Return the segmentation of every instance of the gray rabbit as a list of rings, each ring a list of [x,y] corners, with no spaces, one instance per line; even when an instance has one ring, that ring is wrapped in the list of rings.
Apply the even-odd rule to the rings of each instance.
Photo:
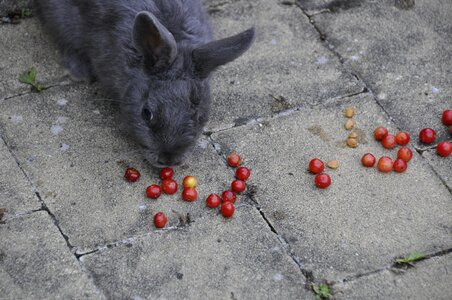
[[[157,167],[179,165],[185,160],[194,146],[208,119],[211,104],[210,75],[216,68],[237,58],[249,48],[254,40],[255,32],[253,28],[228,38],[214,41],[209,17],[199,0],[36,0],[38,14],[45,28],[54,39],[61,52],[64,66],[71,72],[74,77],[91,81],[97,80],[108,95],[119,101],[123,119],[135,140],[144,147],[145,156],[150,163]]]

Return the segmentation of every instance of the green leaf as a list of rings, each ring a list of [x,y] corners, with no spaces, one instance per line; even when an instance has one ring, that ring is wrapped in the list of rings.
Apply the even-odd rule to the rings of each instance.
[[[33,67],[27,71],[21,74],[19,78],[19,81],[26,84],[34,85],[36,82],[36,78],[37,72],[35,68]]]
[[[27,17],[31,17],[32,15],[32,13],[30,9],[28,8],[22,8],[21,11],[21,18]]]
[[[40,92],[48,88],[48,87],[45,86],[37,82],[36,78],[37,74],[37,72],[35,68],[33,67],[27,71],[23,73],[19,76],[19,81],[23,83],[31,85],[34,89],[35,91]]]
[[[416,261],[424,259],[426,256],[424,253],[415,251],[416,252],[413,252],[406,257],[398,259],[396,259],[396,263],[403,264],[409,264]]]
[[[322,284],[324,283],[317,285],[314,284],[313,283],[312,288],[316,295],[318,299],[327,299],[331,297],[330,290],[329,286],[326,284]]]

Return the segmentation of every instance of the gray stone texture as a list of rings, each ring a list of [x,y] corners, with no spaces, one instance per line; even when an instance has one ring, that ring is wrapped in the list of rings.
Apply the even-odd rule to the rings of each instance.
[[[8,24],[0,25],[0,75],[0,100],[16,95],[31,92],[31,86],[22,83],[18,80],[20,75],[34,66],[37,71],[37,81],[46,86],[67,83],[66,71],[58,66],[59,55],[55,48],[49,40],[48,36],[43,32],[36,18],[21,20],[20,24],[16,25]]]
[[[324,108],[305,109],[287,116],[214,134],[213,138],[226,153],[232,149],[243,155],[246,165],[251,167],[256,188],[255,199],[259,203],[268,219],[291,246],[305,268],[313,271],[314,277],[336,280],[352,274],[369,272],[387,265],[397,256],[407,251],[418,250],[429,252],[450,248],[452,244],[450,232],[452,208],[451,194],[416,152],[405,174],[396,173],[384,174],[374,168],[368,169],[361,166],[360,160],[363,153],[370,152],[378,158],[384,155],[396,158],[396,150],[386,150],[372,138],[374,128],[383,124],[394,131],[394,125],[386,121],[380,107],[366,94],[339,102],[334,102]],[[325,170],[332,176],[332,184],[326,191],[314,187],[314,176],[307,171],[309,161],[316,157],[326,162],[333,159],[340,160],[339,170]],[[362,143],[357,149],[351,149],[342,144],[349,132],[344,129],[345,118],[343,110],[345,106],[357,107],[358,114],[354,118],[357,122]]]
[[[0,299],[88,299],[101,298],[89,277],[84,273],[75,257],[69,250],[63,238],[49,216],[46,212],[38,212],[8,221],[5,224],[0,224]]]
[[[450,156],[446,158],[440,156],[436,153],[436,149],[431,149],[433,150],[426,151],[422,153],[423,157],[427,160],[439,177],[441,178],[452,192],[452,157]]]
[[[440,257],[434,257],[428,260],[416,263],[415,267],[407,271],[397,275],[392,272],[387,270],[346,283],[335,286],[334,291],[334,299],[345,299],[350,300],[357,299],[400,299],[423,300],[427,299],[444,300],[450,300],[452,293],[452,254],[448,254]]]
[[[319,104],[324,100],[361,91],[362,87],[353,76],[346,72],[334,55],[322,46],[317,33],[300,10],[293,6],[287,6],[272,0],[250,1],[205,1],[211,14],[213,25],[218,38],[228,37],[254,25],[257,29],[257,37],[254,45],[244,56],[222,68],[214,76],[213,91],[214,103],[210,122],[208,126],[209,130],[228,127],[235,123],[241,123],[250,118],[261,116],[267,116],[292,107]],[[274,98],[284,97],[279,101]]]
[[[0,16],[5,16],[12,12],[22,11],[21,10],[21,9],[26,8],[31,8],[32,6],[32,1],[30,0],[0,0]]]
[[[30,184],[3,141],[0,135],[0,208],[5,208],[7,212],[5,219],[16,214],[39,209],[41,206]]]
[[[434,128],[438,134],[437,142],[451,138],[446,129],[441,123],[441,111],[452,108],[452,63],[452,33],[450,19],[452,15],[452,7],[449,0],[435,1],[434,5],[429,0],[416,0],[414,6],[407,9],[398,1],[351,1],[343,8],[339,8],[330,13],[324,13],[313,16],[314,23],[326,37],[329,44],[344,59],[345,65],[358,73],[375,94],[378,100],[400,129],[408,131],[412,134],[413,140],[418,141],[419,130],[426,127]],[[348,1],[329,1],[335,5]],[[425,145],[417,144],[418,148],[425,148]]]
[[[115,299],[277,299],[314,299],[313,295],[305,290],[303,276],[298,267],[285,253],[275,234],[270,231],[255,208],[248,206],[240,206],[232,219],[226,219],[219,215],[211,215],[198,219],[190,226],[181,230],[152,232],[145,237],[82,257],[82,262],[91,273],[96,283],[109,299]]]

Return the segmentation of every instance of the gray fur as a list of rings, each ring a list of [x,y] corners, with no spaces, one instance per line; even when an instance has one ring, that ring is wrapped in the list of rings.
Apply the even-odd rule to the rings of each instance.
[[[54,39],[61,51],[64,65],[75,77],[91,81],[97,80],[109,96],[119,101],[123,119],[133,137],[144,147],[147,159],[155,166],[177,165],[183,162],[195,143],[208,119],[211,104],[210,75],[217,67],[231,61],[239,56],[251,46],[255,35],[254,28],[224,40],[214,41],[209,18],[199,0],[36,0],[38,14],[45,28]]]

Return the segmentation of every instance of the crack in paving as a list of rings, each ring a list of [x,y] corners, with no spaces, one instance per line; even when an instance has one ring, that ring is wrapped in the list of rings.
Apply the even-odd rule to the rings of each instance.
[[[378,106],[379,106],[386,116],[395,126],[399,131],[403,131],[399,125],[394,119],[384,106],[378,99],[375,94],[369,86],[367,82],[362,78],[360,74],[349,67],[346,66],[344,58],[336,51],[333,49],[333,45],[329,43],[326,36],[315,23],[311,16],[302,8],[297,1],[296,5],[309,20],[311,25],[313,26],[318,33],[322,42],[326,48],[334,54],[338,58],[345,70],[357,78],[358,81],[362,82],[366,91],[371,95]],[[450,193],[452,194],[452,189],[448,187],[445,181],[434,169],[422,154],[424,152],[436,148],[436,146],[420,148],[414,144],[413,148],[417,151],[430,167],[434,173],[439,179]]]
[[[37,198],[41,205],[41,208],[21,215],[22,216],[31,214],[40,211],[46,211],[52,220],[57,229],[65,240],[66,244],[70,251],[75,257],[79,266],[85,274],[87,274],[88,278],[91,282],[99,295],[102,295],[105,299],[105,296],[101,290],[97,287],[93,279],[90,275],[86,270],[80,261],[75,252],[75,248],[71,244],[67,235],[63,231],[59,225],[59,222],[54,214],[49,209],[34,185],[30,177],[27,173],[23,168],[19,160],[8,144],[2,132],[3,130],[0,125],[0,137],[3,142],[11,155],[15,161],[18,167],[30,185],[35,191],[34,192]]]
[[[252,207],[256,209],[272,233],[276,235],[277,239],[286,253],[292,260],[297,266],[306,279],[305,286],[304,286],[306,290],[311,290],[311,285],[314,281],[312,271],[305,269],[301,260],[294,252],[290,245],[281,234],[279,234],[277,230],[266,216],[260,205],[254,196],[255,192],[255,185],[249,185],[245,196],[249,201]],[[209,134],[208,139],[218,154],[234,175],[234,171],[227,164],[226,155],[221,149],[221,144],[217,143]]]
[[[263,116],[250,118],[243,122],[231,124],[227,124],[222,127],[216,128],[209,130],[204,131],[203,134],[208,137],[215,133],[220,133],[232,129],[239,128],[255,124],[259,124],[283,117],[289,116],[296,113],[305,108],[310,109],[325,106],[325,102],[326,104],[331,104],[339,100],[353,97],[369,93],[368,87],[362,87],[364,88],[360,91],[344,95],[326,99],[324,103],[308,104],[303,104],[299,105],[280,111],[269,116]]]

